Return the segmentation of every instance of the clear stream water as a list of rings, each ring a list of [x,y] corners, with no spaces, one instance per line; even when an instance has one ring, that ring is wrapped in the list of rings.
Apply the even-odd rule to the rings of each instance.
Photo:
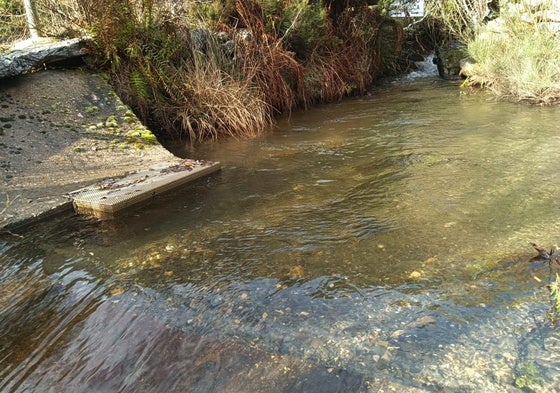
[[[197,147],[190,157],[221,161],[224,170],[122,218],[102,222],[70,215],[36,225],[21,237],[7,236],[0,239],[0,392],[19,392],[554,392],[560,390],[560,333],[549,322],[550,299],[545,285],[555,276],[547,264],[532,260],[531,240],[549,248],[560,237],[560,113],[556,107],[538,107],[496,102],[483,94],[461,94],[458,83],[426,78],[400,81],[364,97],[291,114],[266,135],[252,140],[229,140]]]

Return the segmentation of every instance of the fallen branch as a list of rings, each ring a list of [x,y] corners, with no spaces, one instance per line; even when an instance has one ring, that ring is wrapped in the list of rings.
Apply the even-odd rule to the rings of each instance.
[[[560,253],[558,253],[558,247],[555,245],[552,247],[550,251],[549,251],[535,243],[530,243],[533,247],[538,253],[540,258],[546,260],[550,262],[555,262],[560,265]]]

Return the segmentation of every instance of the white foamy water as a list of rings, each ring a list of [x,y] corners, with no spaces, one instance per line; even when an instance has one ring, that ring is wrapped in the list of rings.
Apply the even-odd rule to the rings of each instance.
[[[431,54],[424,59],[424,60],[419,62],[415,62],[418,69],[417,71],[414,71],[408,74],[403,78],[406,80],[418,79],[421,78],[434,77],[438,76],[437,66],[434,62],[435,54]]]

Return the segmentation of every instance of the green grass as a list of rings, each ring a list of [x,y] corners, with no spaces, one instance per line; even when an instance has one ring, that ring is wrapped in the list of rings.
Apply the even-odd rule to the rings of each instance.
[[[469,78],[470,82],[484,85],[493,91],[499,97],[516,101],[524,101],[541,104],[552,104],[560,102],[560,41],[557,34],[539,21],[538,14],[534,15],[534,21],[527,20],[526,12],[523,19],[520,15],[526,11],[512,6],[503,9],[499,22],[491,22],[483,27],[475,37],[468,44],[468,53],[477,62],[469,71]]]
[[[560,276],[556,272],[555,280],[548,285],[549,291],[550,291],[551,303],[550,318],[553,323],[559,322],[560,318]]]

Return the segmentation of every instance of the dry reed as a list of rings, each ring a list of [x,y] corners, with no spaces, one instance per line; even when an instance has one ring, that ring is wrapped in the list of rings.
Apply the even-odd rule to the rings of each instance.
[[[259,90],[266,93],[264,98],[269,106],[279,113],[286,112],[297,106],[306,106],[305,92],[303,86],[303,66],[296,61],[292,52],[288,52],[283,46],[280,38],[270,35],[266,30],[263,10],[257,2],[249,0],[241,0],[236,3],[237,10],[243,23],[249,32],[249,39],[236,39],[236,57],[238,61],[237,66],[244,77]]]

